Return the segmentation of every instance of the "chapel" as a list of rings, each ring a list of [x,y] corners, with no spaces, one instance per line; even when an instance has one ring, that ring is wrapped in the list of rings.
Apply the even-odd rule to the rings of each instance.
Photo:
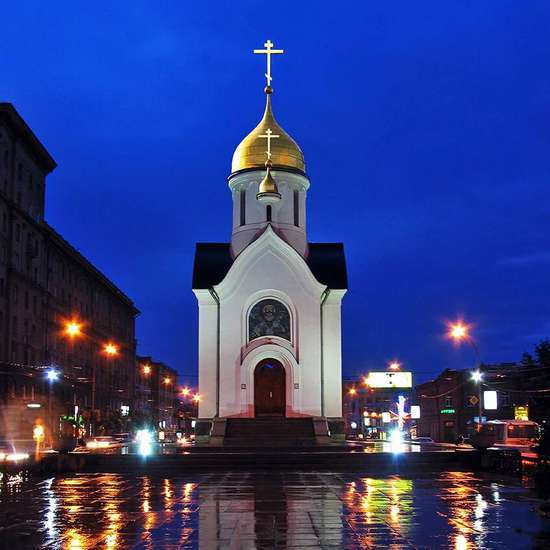
[[[277,121],[274,114],[271,68],[271,56],[283,51],[273,49],[272,41],[266,41],[264,50],[254,50],[267,56],[265,109],[258,125],[239,143],[233,155],[228,183],[232,198],[232,226],[230,242],[196,243],[192,288],[198,302],[199,318],[199,419],[197,423],[197,442],[223,443],[248,437],[256,440],[289,436],[327,440],[340,438],[342,429],[342,398],[341,303],[347,288],[347,275],[343,244],[309,242],[307,230],[307,200],[311,182],[307,174],[304,154],[296,142]]]

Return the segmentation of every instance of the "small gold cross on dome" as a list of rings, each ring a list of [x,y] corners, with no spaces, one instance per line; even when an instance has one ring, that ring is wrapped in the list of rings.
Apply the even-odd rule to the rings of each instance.
[[[271,160],[271,139],[278,138],[281,136],[279,135],[273,134],[272,130],[269,127],[264,135],[258,135],[258,138],[263,138],[267,139],[267,150],[266,152],[267,156],[267,160]]]
[[[267,71],[265,75],[267,80],[267,86],[270,87],[272,78],[271,73],[271,55],[276,54],[283,54],[284,50],[280,49],[280,50],[273,49],[274,45],[269,39],[264,43],[265,50],[259,49],[254,49],[253,52],[255,54],[266,54],[267,62]]]

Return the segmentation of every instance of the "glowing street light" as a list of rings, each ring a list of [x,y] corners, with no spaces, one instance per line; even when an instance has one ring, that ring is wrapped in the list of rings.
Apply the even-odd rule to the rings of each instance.
[[[397,361],[391,361],[389,365],[389,369],[395,371],[399,370],[401,367],[401,363]]]
[[[49,382],[53,382],[57,380],[59,376],[59,374],[56,370],[52,369],[51,369],[47,371],[46,375]]]
[[[356,395],[357,391],[355,388],[351,388],[348,390],[348,394],[352,396]]]
[[[185,386],[182,390],[182,395],[186,397],[188,397],[189,396],[191,391],[190,388],[186,387]]]
[[[481,370],[482,365],[478,348],[474,340],[469,333],[470,326],[459,319],[457,322],[448,324],[448,337],[458,344],[465,341],[471,346],[474,351],[477,362],[477,369],[471,373],[471,380],[478,385],[478,418],[477,429],[479,430],[481,426],[483,408],[482,401],[482,384],[483,374]]]
[[[72,321],[65,324],[65,334],[71,338],[74,338],[81,335],[81,324],[76,322],[77,321]]]
[[[118,354],[119,351],[117,346],[113,343],[109,343],[104,346],[103,350],[106,355],[112,357]]]
[[[476,370],[471,373],[471,380],[472,380],[477,383],[481,382],[483,378],[483,374],[480,370]]]
[[[459,322],[449,324],[449,330],[448,334],[450,338],[457,342],[470,338],[469,333],[469,326],[465,324],[461,321],[457,321]]]
[[[148,375],[151,373],[151,369],[150,365],[144,365],[143,368],[143,374]]]
[[[193,397],[193,401],[197,403],[199,403],[201,398],[199,394],[195,394]]]
[[[171,383],[171,378],[169,377],[165,377],[164,380],[164,384],[167,385]]]

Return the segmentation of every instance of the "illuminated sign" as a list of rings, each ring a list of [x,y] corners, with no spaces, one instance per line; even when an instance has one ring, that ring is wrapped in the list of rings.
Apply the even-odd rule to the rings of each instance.
[[[453,414],[455,413],[455,409],[451,408],[446,408],[448,409],[442,409],[440,410],[440,414]]]
[[[387,423],[391,422],[391,417],[390,412],[383,412],[382,415],[382,419],[383,423]]]
[[[418,405],[411,405],[410,410],[412,420],[413,419],[419,419],[420,417],[420,406]]]
[[[372,388],[412,388],[412,372],[404,372],[398,371],[396,372],[370,372],[365,381],[368,386]]]
[[[515,420],[518,420],[525,421],[529,420],[529,409],[528,405],[523,405],[525,406],[515,406],[514,410]]]
[[[497,392],[493,390],[487,390],[483,392],[483,402],[485,410],[496,410],[498,407],[497,396]]]

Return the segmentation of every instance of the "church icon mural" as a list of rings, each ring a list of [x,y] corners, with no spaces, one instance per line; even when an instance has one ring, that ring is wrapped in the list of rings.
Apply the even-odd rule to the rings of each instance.
[[[251,310],[249,317],[249,341],[264,336],[276,336],[291,341],[291,325],[290,314],[286,306],[277,300],[270,299],[266,299],[257,303]]]

